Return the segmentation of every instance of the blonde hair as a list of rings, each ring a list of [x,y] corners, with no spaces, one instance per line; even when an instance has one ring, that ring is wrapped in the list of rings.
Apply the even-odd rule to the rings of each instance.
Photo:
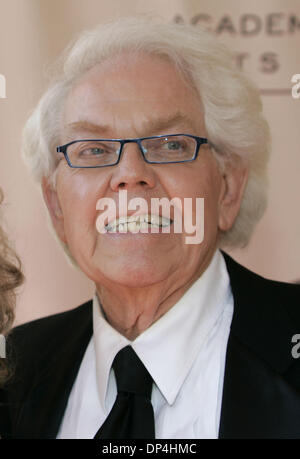
[[[21,269],[21,264],[19,259],[8,243],[8,239],[3,229],[0,226],[0,334],[6,338],[12,326],[14,318],[14,311],[16,299],[16,288],[23,282],[24,278]],[[0,358],[0,387],[8,380],[11,375],[11,368],[7,363],[7,359]],[[1,189],[0,190],[0,203],[2,202],[3,196]]]
[[[214,146],[214,153],[221,167],[228,160],[236,161],[238,158],[249,165],[249,178],[239,213],[232,228],[221,236],[221,246],[241,246],[246,245],[257,222],[263,214],[266,207],[267,197],[267,166],[270,144],[269,127],[262,113],[262,105],[258,89],[254,85],[236,65],[234,55],[205,30],[200,27],[173,23],[169,24],[142,17],[121,19],[98,26],[93,30],[84,32],[63,56],[63,67],[59,78],[55,81],[44,95],[28,120],[24,130],[23,143],[23,155],[37,181],[41,182],[43,176],[53,177],[57,163],[55,148],[59,143],[58,133],[61,113],[68,92],[80,76],[97,64],[126,52],[135,52],[161,56],[171,61],[198,91],[203,104],[206,129],[209,140]]]

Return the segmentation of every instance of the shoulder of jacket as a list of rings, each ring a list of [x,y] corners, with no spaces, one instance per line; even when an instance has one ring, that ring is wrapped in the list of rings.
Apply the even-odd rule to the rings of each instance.
[[[12,361],[26,359],[32,359],[39,354],[43,352],[47,349],[53,348],[61,343],[62,346],[65,341],[67,336],[74,335],[74,330],[85,329],[91,325],[92,321],[92,300],[89,301],[73,309],[34,320],[20,325],[12,329],[7,338],[7,349]]]

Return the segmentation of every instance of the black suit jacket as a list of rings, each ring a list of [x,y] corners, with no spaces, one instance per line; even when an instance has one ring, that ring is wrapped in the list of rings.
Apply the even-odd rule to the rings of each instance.
[[[300,333],[300,286],[267,280],[241,266],[224,253],[234,299],[234,311],[227,349],[219,437],[224,438],[300,438],[300,359],[292,358],[292,335]],[[15,328],[11,335],[9,345],[15,365],[15,377],[5,390],[0,391],[0,431],[3,438],[55,438],[58,432],[71,390],[88,344],[92,336],[92,300],[75,309],[33,321]]]

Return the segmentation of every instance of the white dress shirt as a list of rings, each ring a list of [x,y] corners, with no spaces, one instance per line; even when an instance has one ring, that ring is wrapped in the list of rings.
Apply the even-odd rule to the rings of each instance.
[[[220,251],[216,251],[208,268],[171,309],[133,341],[130,341],[109,325],[103,316],[96,294],[93,300],[93,336],[87,348],[71,392],[57,438],[75,438],[86,439],[93,438],[111,410],[117,394],[116,383],[112,363],[119,350],[130,344],[153,378],[152,403],[154,411],[156,439],[177,439],[218,438],[226,351],[233,311],[233,299],[226,264]]]

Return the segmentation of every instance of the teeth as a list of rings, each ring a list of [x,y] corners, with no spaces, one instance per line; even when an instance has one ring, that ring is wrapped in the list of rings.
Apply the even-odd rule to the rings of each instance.
[[[126,216],[123,216],[119,218],[119,223],[127,223],[128,220],[127,220]]]
[[[153,215],[155,216],[151,216],[151,220],[150,221],[152,225],[159,225],[161,217],[157,216],[159,215]]]
[[[145,221],[140,223],[140,228],[141,230],[145,230],[148,229],[148,223]]]
[[[126,222],[125,224],[120,223],[119,226],[119,232],[125,232],[125,227],[127,232],[127,226]]]
[[[150,228],[156,228],[170,226],[171,222],[168,218],[157,215],[151,215],[146,214],[142,215],[137,216],[133,215],[129,217],[123,216],[109,223],[105,228],[107,232],[129,232],[136,233],[140,231],[145,232]]]
[[[130,221],[127,226],[129,232],[137,232],[139,229],[139,225],[137,225],[135,221]]]

